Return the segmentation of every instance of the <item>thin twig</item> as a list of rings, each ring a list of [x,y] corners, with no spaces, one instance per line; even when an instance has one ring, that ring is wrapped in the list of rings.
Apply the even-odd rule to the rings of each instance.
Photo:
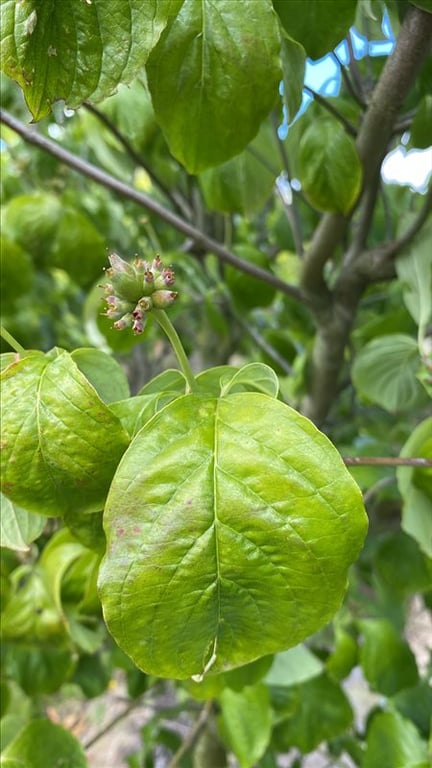
[[[182,758],[194,745],[201,731],[205,726],[211,713],[213,704],[212,700],[208,700],[205,704],[190,731],[188,735],[184,740],[179,748],[169,763],[167,768],[177,768],[179,765]]]
[[[387,487],[396,483],[396,478],[393,476],[385,476],[387,477],[382,477],[373,484],[363,495],[363,500],[366,507],[373,498],[377,492],[383,488]]]
[[[343,457],[344,463],[348,466],[404,466],[424,468],[432,468],[432,459],[417,457]]]
[[[116,138],[126,151],[135,164],[143,168],[154,183],[161,191],[164,195],[181,214],[187,216],[187,218],[191,218],[191,211],[188,205],[181,201],[176,199],[174,195],[145,161],[142,156],[138,153],[129,141],[108,116],[89,102],[85,101],[82,106],[97,118],[112,134]]]
[[[362,108],[364,110],[367,106],[363,99],[360,97],[352,83],[345,66],[334,51],[331,56],[336,60],[340,67],[343,80],[349,94]]]
[[[84,742],[82,746],[85,750],[89,749],[107,733],[122,720],[130,714],[138,705],[142,705],[142,700],[139,698],[130,703],[119,713],[115,716],[91,738]]]
[[[150,211],[177,230],[193,240],[197,246],[207,252],[214,253],[220,260],[231,264],[239,270],[255,277],[271,285],[281,292],[294,298],[302,303],[307,305],[307,301],[300,289],[287,283],[271,273],[237,256],[213,239],[178,215],[166,208],[148,195],[124,183],[92,164],[75,155],[51,140],[23,124],[8,112],[0,110],[0,121],[16,132],[27,142],[34,145],[55,157],[60,161],[99,184],[134,202],[138,205]]]
[[[331,104],[331,102],[323,97],[318,93],[305,85],[304,90],[310,94],[318,104],[319,104],[337,119],[344,127],[347,133],[355,138],[357,135],[357,130],[353,124],[342,115],[342,113]]]

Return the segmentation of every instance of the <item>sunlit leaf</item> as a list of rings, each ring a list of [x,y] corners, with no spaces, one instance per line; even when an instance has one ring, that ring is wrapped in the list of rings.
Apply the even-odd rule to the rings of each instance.
[[[1,513],[0,520],[0,534],[1,546],[20,551],[25,551],[29,549],[29,544],[37,538],[42,532],[46,523],[46,518],[40,515],[30,512],[15,505],[4,495],[0,494]]]
[[[325,623],[339,606],[345,589],[347,569],[361,547],[367,524],[359,492],[331,443],[306,419],[274,398],[257,393],[244,393],[221,398],[187,395],[169,404],[141,430],[126,453],[113,480],[104,515],[108,549],[100,571],[100,591],[107,625],[117,642],[145,672],[159,676],[182,678],[202,675],[208,668],[217,673],[294,645]]]

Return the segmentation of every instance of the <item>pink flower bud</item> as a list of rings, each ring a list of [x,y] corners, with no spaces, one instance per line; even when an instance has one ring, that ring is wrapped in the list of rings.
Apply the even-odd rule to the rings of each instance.
[[[113,327],[117,330],[123,330],[127,328],[132,327],[134,320],[132,313],[127,313],[113,324]]]
[[[163,309],[169,307],[176,299],[179,293],[166,290],[156,290],[152,295],[152,299],[154,307],[158,309]]]

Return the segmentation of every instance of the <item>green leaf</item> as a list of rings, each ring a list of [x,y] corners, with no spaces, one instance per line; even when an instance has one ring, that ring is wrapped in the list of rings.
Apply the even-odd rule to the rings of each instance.
[[[283,99],[287,109],[288,115],[288,122],[292,121],[296,115],[302,103],[306,57],[305,51],[302,45],[288,35],[282,33],[281,42],[282,45],[281,50],[283,73]]]
[[[334,649],[326,661],[326,670],[330,677],[338,681],[345,679],[358,661],[358,650],[357,643],[350,633],[340,626],[336,626],[335,629]]]
[[[285,29],[292,38],[301,43],[309,57],[313,59],[319,59],[334,48],[348,33],[350,26],[354,24],[356,9],[356,0],[306,0],[273,0],[273,4]]]
[[[390,622],[385,619],[367,619],[359,622],[359,626],[363,634],[364,642],[360,649],[360,661],[365,677],[372,689],[389,696],[393,695],[402,689],[415,685],[418,681],[418,672],[414,655],[406,642],[401,639],[399,634]]]
[[[272,702],[276,710],[277,724],[274,729],[272,741],[278,751],[286,751],[295,746],[304,753],[310,752],[323,741],[333,738],[343,732],[352,722],[353,714],[348,700],[340,686],[323,674],[296,686],[285,689],[283,698],[277,700],[272,693]]]
[[[269,743],[272,726],[272,715],[268,689],[263,683],[247,687],[240,693],[229,689],[222,692],[219,701],[221,708],[221,715],[219,719],[219,726],[224,740],[229,746],[239,761],[241,768],[252,768],[263,755]]]
[[[68,353],[55,350],[46,355],[40,353],[26,357],[7,367],[2,373],[2,417],[3,439],[2,488],[4,493],[16,503],[41,514],[57,516],[68,510],[97,511],[102,508],[109,485],[118,463],[129,441],[127,434],[116,417],[100,399],[94,389],[80,371]]]
[[[51,266],[62,268],[69,274],[76,284],[88,289],[100,275],[107,260],[106,253],[106,243],[105,239],[93,224],[89,218],[71,206],[63,206],[61,215],[56,232],[52,248],[47,258],[47,263]]]
[[[109,0],[94,0],[90,3],[79,0],[46,0],[42,3],[37,0],[28,0],[25,4],[7,0],[1,6],[2,52],[1,62],[3,70],[21,85],[30,111],[36,121],[49,113],[52,103],[62,98],[72,107],[77,107],[84,100],[98,101],[113,93],[120,82],[128,83],[142,67],[166,24],[169,5],[151,0]]]
[[[397,468],[397,478],[399,489],[403,499],[402,520],[402,528],[417,541],[421,549],[428,557],[432,557],[432,470],[402,466]],[[420,457],[432,459],[432,418],[428,418],[419,424],[403,447],[401,453],[402,457]]]
[[[30,291],[34,280],[34,273],[32,261],[30,256],[21,246],[2,234],[0,247],[1,257],[0,284],[0,294],[2,298],[2,312],[13,310],[13,304],[16,299]]]
[[[377,712],[371,719],[368,726],[366,750],[361,768],[383,768],[384,764],[388,768],[416,768],[420,765],[428,766],[427,744],[421,738],[415,726],[396,712]]]
[[[155,393],[162,393],[173,392],[179,395],[185,394],[186,390],[187,384],[184,374],[180,371],[176,369],[167,369],[153,378],[139,390],[138,395],[149,395]]]
[[[201,675],[211,667],[217,673],[294,645],[328,621],[341,602],[345,590],[347,569],[362,545],[367,523],[358,489],[331,443],[305,418],[277,400],[258,393],[230,394],[221,399],[192,395],[178,398],[153,417],[132,442],[113,480],[105,511],[107,551],[100,570],[99,585],[106,622],[116,641],[141,669],[156,676],[182,678]]]
[[[2,232],[16,243],[31,256],[35,263],[40,266],[47,264],[47,255],[50,253],[62,214],[62,207],[59,198],[52,194],[44,193],[19,195],[13,198],[5,208],[2,217]],[[9,7],[13,9],[14,2],[1,4],[1,12]],[[27,7],[21,4],[20,9]]]
[[[430,685],[430,681],[425,678],[417,686],[400,691],[392,698],[392,702],[401,715],[412,721],[426,739],[429,736],[432,719],[432,688]]]
[[[410,409],[424,400],[424,392],[421,384],[415,375],[420,367],[420,360],[417,343],[413,338],[404,334],[390,334],[385,336],[378,337],[365,345],[356,357],[352,370],[352,378],[355,386],[361,395],[376,403],[389,412],[402,411]]]
[[[432,221],[428,221],[420,232],[403,252],[397,255],[395,262],[398,278],[402,282],[404,291],[403,295],[406,306],[422,333],[432,318],[432,250],[430,246],[432,239]],[[411,212],[402,216],[398,230],[398,235],[402,235],[416,219],[416,215]]]
[[[228,365],[224,365],[220,366],[216,366],[197,374],[196,379],[203,394],[219,396],[220,395],[224,380],[231,377],[239,370],[237,367]]]
[[[273,687],[283,687],[297,685],[322,673],[323,666],[322,662],[304,645],[299,645],[295,647],[275,655],[272,666],[265,678],[266,684]]]
[[[9,644],[3,644],[5,658],[4,665],[5,672],[11,678],[31,697],[38,697],[42,694],[51,694],[57,691],[64,683],[68,681],[73,673],[76,661],[70,650],[62,650],[45,642],[43,648],[21,646],[16,641]]]
[[[72,734],[59,725],[53,723],[48,720],[38,719],[28,724],[5,750],[2,757],[8,760],[21,760],[27,768],[46,768],[50,766],[61,766],[61,768],[87,768],[88,764],[80,744]]]
[[[4,495],[0,494],[1,511],[0,522],[0,536],[1,546],[20,551],[28,551],[30,543],[37,539],[44,529],[46,522],[46,518],[40,515],[30,512],[15,505]]]
[[[250,216],[262,208],[269,198],[273,191],[274,183],[279,171],[277,164],[273,161],[278,150],[273,128],[270,123],[266,122],[261,127],[257,136],[247,149],[240,154],[222,164],[204,171],[199,177],[199,182],[208,208],[225,213],[238,212]]]
[[[432,560],[426,557],[424,553],[420,550],[419,545],[414,539],[401,531],[390,534],[378,544],[374,559],[374,569],[381,579],[392,589],[404,596],[431,589],[432,581]]]
[[[421,149],[426,149],[431,146],[432,140],[432,95],[426,94],[421,101],[418,107],[411,127],[410,136],[410,142],[413,147]],[[431,13],[432,11],[432,3],[431,5]]]
[[[322,118],[312,122],[306,130],[301,139],[298,161],[298,173],[304,194],[317,210],[346,214],[352,209],[360,193],[362,181],[362,169],[359,157],[353,140],[339,123],[332,119]]]
[[[109,405],[115,402],[129,397],[130,393],[129,387],[126,375],[123,369],[113,357],[98,349],[88,348],[80,348],[71,351],[71,357],[79,369],[92,385],[103,402]]]
[[[275,398],[277,397],[279,390],[279,384],[278,379],[273,369],[263,363],[250,363],[245,365],[232,375],[230,374],[226,375],[222,378],[221,397],[231,393],[246,391],[258,391]]]
[[[11,596],[1,615],[1,633],[4,640],[22,640],[39,644],[51,642],[63,642],[67,636],[62,613],[56,605],[49,590],[42,572],[36,565],[32,570],[31,566],[22,566],[14,570],[11,576]]]
[[[410,3],[415,6],[425,11],[432,13],[432,0],[410,0]]]
[[[119,419],[131,438],[135,436],[145,423],[155,414],[158,409],[158,403],[162,398],[164,401],[164,393],[156,393],[152,394],[132,397],[111,404],[110,409]],[[168,400],[172,399],[178,395],[167,394]]]
[[[244,0],[241,4],[226,0],[204,0],[198,3],[193,0],[184,0],[178,15],[164,31],[158,44],[151,53],[147,65],[148,82],[156,117],[165,135],[171,152],[192,174],[225,161],[242,151],[256,135],[260,125],[276,103],[281,75],[279,60],[280,41],[277,22],[269,0]]]

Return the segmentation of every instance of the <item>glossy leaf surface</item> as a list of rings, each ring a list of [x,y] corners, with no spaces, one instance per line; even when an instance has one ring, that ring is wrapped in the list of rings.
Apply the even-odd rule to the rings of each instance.
[[[279,62],[280,43],[276,18],[270,2],[251,0],[236,3],[231,0],[204,0],[198,3],[193,0],[184,0],[179,13],[163,33],[147,64],[148,82],[157,119],[164,133],[172,153],[192,174],[225,161],[242,151],[257,133],[260,125],[276,102],[281,74]]]
[[[330,442],[306,419],[278,401],[256,392],[216,398],[192,395],[181,397],[158,413],[135,438],[122,461],[112,483],[105,511],[107,553],[101,567],[99,586],[107,625],[117,642],[145,672],[163,677],[184,678],[201,675],[209,669],[220,672],[294,645],[325,623],[339,606],[345,589],[347,568],[360,551],[367,525],[359,491]]]
[[[2,372],[2,438],[3,442],[2,489],[15,503],[45,515],[60,515],[67,510],[86,511],[101,510],[112,476],[130,439],[117,418],[102,401],[68,354],[59,350],[46,354],[33,354],[10,365]]]
[[[23,89],[29,109],[36,120],[50,113],[52,103],[61,98],[74,108],[85,99],[97,101],[111,94],[120,82],[127,83],[145,63],[148,54],[157,41],[167,21],[165,11],[168,5],[151,0],[109,0],[94,0],[90,3],[79,0],[46,0],[42,3],[34,0],[23,3],[7,0],[1,4],[2,66],[7,74],[18,82]]]

